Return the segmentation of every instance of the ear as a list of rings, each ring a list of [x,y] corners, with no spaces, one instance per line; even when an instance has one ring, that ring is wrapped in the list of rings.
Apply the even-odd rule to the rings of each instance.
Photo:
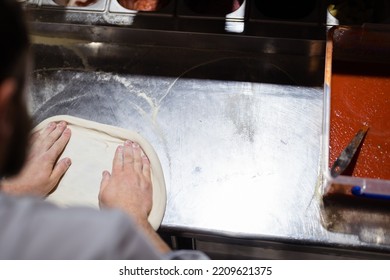
[[[16,87],[16,83],[14,79],[10,78],[8,79],[7,79],[0,84],[0,112],[3,111],[3,113],[9,104],[12,97],[15,93]]]

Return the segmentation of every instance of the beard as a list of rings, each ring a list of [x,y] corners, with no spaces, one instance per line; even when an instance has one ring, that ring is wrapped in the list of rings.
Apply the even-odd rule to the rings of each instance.
[[[12,129],[9,139],[4,147],[0,147],[3,149],[3,157],[2,161],[3,163],[2,170],[0,170],[0,175],[7,177],[13,176],[19,173],[23,166],[27,155],[29,137],[31,128],[31,120],[28,113],[23,95],[21,92],[17,92],[11,106],[8,107],[7,111],[7,122],[11,125]],[[18,91],[22,91],[19,87]]]

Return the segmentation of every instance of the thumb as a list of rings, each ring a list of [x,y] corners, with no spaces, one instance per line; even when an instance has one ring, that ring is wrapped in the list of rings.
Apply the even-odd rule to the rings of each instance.
[[[102,195],[104,191],[108,185],[109,181],[111,177],[111,173],[106,170],[104,172],[103,170],[102,177],[100,187],[98,198],[100,207],[102,207]]]
[[[111,179],[111,175],[106,169],[104,172],[103,170],[102,177],[100,187],[100,192],[104,191],[104,190],[108,184],[110,177]]]

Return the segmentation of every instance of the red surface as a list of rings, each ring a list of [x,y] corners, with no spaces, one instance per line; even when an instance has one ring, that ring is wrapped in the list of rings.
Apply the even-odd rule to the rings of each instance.
[[[118,0],[119,4],[124,7],[128,9],[140,11],[155,11],[160,10],[161,6],[165,5],[167,1],[165,0]]]
[[[332,69],[331,90],[331,112],[330,135],[330,167],[345,147],[361,127],[365,124],[369,126],[369,130],[358,154],[345,174],[357,177],[384,179],[390,180],[390,66],[387,64],[381,64],[350,62],[338,62],[334,61]]]

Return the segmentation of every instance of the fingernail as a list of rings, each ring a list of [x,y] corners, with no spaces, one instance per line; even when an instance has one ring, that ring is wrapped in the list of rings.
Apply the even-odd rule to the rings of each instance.
[[[148,162],[149,162],[149,161],[148,157],[144,154],[140,157],[142,157],[142,159]]]
[[[51,128],[57,125],[53,122],[50,122],[48,125],[49,128]]]
[[[72,131],[68,128],[66,128],[63,133],[68,134],[72,133],[70,132]]]
[[[66,165],[69,166],[72,164],[71,160],[68,158],[66,158],[65,161]]]
[[[138,148],[139,146],[139,144],[137,143],[133,143],[133,148]]]
[[[67,124],[63,121],[62,121],[58,124],[59,127],[63,127]]]
[[[132,141],[128,140],[126,140],[125,143],[126,146],[131,146],[133,144]]]

